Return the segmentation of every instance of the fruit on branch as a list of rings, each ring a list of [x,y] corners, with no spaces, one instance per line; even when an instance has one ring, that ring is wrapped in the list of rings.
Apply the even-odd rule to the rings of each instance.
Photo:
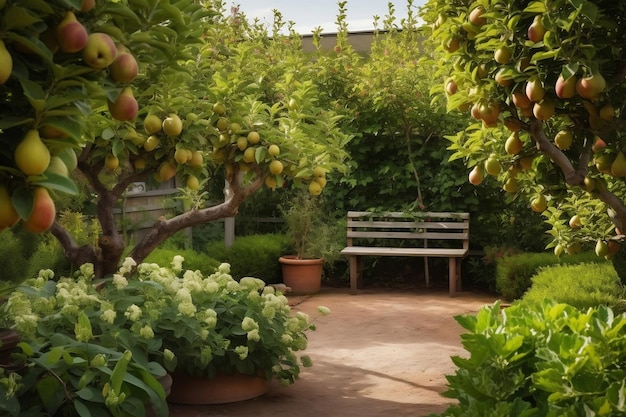
[[[43,187],[35,187],[33,191],[33,204],[31,212],[29,216],[24,223],[24,228],[33,233],[41,233],[47,231],[51,226],[55,220],[56,210],[54,202],[50,196],[47,189]]]
[[[312,195],[317,196],[321,194],[322,192],[322,187],[319,183],[315,181],[311,181],[309,184],[309,193]]]
[[[273,144],[269,146],[268,150],[268,154],[273,157],[275,157],[279,156],[280,152],[280,148],[278,145],[274,144]]]
[[[545,94],[545,90],[541,81],[538,77],[533,77],[528,80],[525,89],[526,95],[529,100],[533,102],[538,102],[544,99]]]
[[[485,172],[490,175],[495,176],[496,176],[500,173],[502,168],[495,154],[491,154],[487,159],[484,164]]]
[[[192,154],[191,150],[181,147],[176,150],[174,154],[174,158],[178,164],[185,164],[192,158]]]
[[[199,189],[199,181],[197,177],[193,175],[189,175],[187,178],[186,182],[186,186],[190,189],[192,190],[196,190]]]
[[[573,134],[571,130],[567,129],[563,129],[556,134],[554,140],[555,144],[558,148],[562,150],[566,150],[570,148],[573,142]]]
[[[95,0],[83,0],[82,5],[80,10],[82,13],[86,13],[92,10],[95,6]]]
[[[582,223],[580,218],[581,217],[576,214],[572,216],[569,221],[569,226],[572,228],[578,228],[582,227]]]
[[[4,84],[8,80],[11,75],[13,68],[13,64],[12,57],[10,53],[7,49],[3,41],[0,39],[0,84]]]
[[[162,124],[162,128],[165,134],[172,137],[178,136],[182,133],[183,125],[181,120],[178,115],[172,113],[164,119]]]
[[[110,170],[112,171],[116,170],[119,166],[119,160],[117,156],[111,153],[110,153],[106,155],[105,160],[105,167]]]
[[[484,179],[484,174],[483,169],[480,165],[476,165],[470,172],[468,176],[468,180],[472,185],[477,186],[481,184]]]
[[[555,91],[558,98],[565,99],[573,98],[576,93],[576,85],[578,80],[576,76],[571,76],[565,80],[562,75],[559,75],[555,85]]]
[[[499,48],[494,52],[494,58],[496,62],[503,65],[509,63],[512,57],[512,53],[509,47],[507,46],[503,46]]]
[[[133,81],[138,74],[138,64],[134,56],[124,48],[118,48],[117,56],[109,67],[110,76],[113,81],[120,83],[129,83]]]
[[[252,131],[248,133],[247,138],[248,143],[252,145],[257,144],[260,142],[260,135],[259,133],[255,131]]]
[[[272,160],[269,165],[269,169],[270,173],[274,175],[278,175],[282,173],[283,171],[283,165],[281,161],[277,160]]]
[[[532,24],[528,27],[527,35],[528,39],[535,43],[543,41],[545,34],[548,31],[542,23],[542,16],[540,15],[535,16]]]
[[[470,12],[468,19],[472,24],[476,26],[480,26],[484,25],[487,21],[486,18],[482,17],[482,16],[485,12],[485,11],[484,7],[479,5]]]
[[[611,165],[611,174],[615,177],[621,178],[626,176],[626,157],[622,151],[620,151]]]
[[[577,93],[582,97],[586,99],[592,100],[596,98],[603,92],[606,87],[606,81],[600,72],[592,75],[582,78],[577,81],[576,88]]]
[[[106,68],[115,61],[117,54],[117,49],[113,40],[110,36],[104,33],[91,33],[88,37],[87,43],[85,47],[82,51],[82,57],[84,62],[89,66],[93,68],[100,69]]]
[[[157,133],[161,130],[162,126],[162,122],[161,120],[157,115],[153,114],[150,114],[145,117],[144,122],[144,128],[147,134],[151,135]]]
[[[50,162],[50,152],[45,144],[43,143],[37,130],[32,129],[27,132],[22,140],[15,149],[14,155],[14,159],[17,166],[24,174],[29,176],[34,175],[42,175],[48,167]]]
[[[69,176],[69,171],[67,166],[64,162],[60,157],[55,155],[51,157],[50,163],[47,169],[47,172],[59,175],[66,177]]]
[[[172,163],[168,161],[169,162],[164,162],[160,167],[158,173],[159,177],[161,181],[167,181],[172,178],[176,175],[176,166]]]
[[[192,152],[192,156],[190,160],[188,161],[188,165],[191,167],[201,167],[203,164],[204,157],[201,151],[196,150]]]
[[[88,39],[88,34],[85,28],[76,18],[75,14],[71,11],[67,11],[64,17],[57,26],[57,40],[60,48],[63,52],[70,53],[75,53],[81,51],[87,45]]]
[[[549,98],[545,98],[539,102],[535,103],[533,107],[533,113],[536,118],[544,121],[550,119],[555,113],[555,105],[553,101]]]
[[[530,204],[531,205],[531,209],[535,212],[541,213],[547,209],[547,202],[545,196],[541,195],[539,195],[532,200]]]
[[[518,132],[513,132],[507,139],[505,143],[505,151],[511,155],[515,155],[521,151],[523,147],[523,142],[520,140]]]
[[[159,137],[155,135],[151,135],[145,141],[143,146],[146,151],[149,152],[153,151],[160,143],[160,141]]]
[[[114,102],[108,100],[108,107],[112,117],[119,121],[131,121],[137,116],[138,110],[138,104],[130,87],[124,87]]]
[[[0,231],[8,227],[11,227],[16,224],[19,220],[19,216],[13,205],[11,200],[11,196],[8,189],[5,184],[0,184]]]

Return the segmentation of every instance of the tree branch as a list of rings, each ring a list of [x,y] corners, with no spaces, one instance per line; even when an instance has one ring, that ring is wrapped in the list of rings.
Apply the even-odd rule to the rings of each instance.
[[[132,250],[129,256],[133,258],[137,263],[141,263],[149,254],[153,250],[160,244],[175,233],[189,227],[229,217],[234,217],[237,213],[239,207],[248,196],[257,190],[261,188],[264,179],[260,167],[255,168],[256,179],[247,185],[243,186],[243,173],[236,167],[227,176],[228,190],[225,194],[225,201],[217,205],[202,209],[189,211],[174,217],[168,220],[163,217],[159,218],[144,237]]]

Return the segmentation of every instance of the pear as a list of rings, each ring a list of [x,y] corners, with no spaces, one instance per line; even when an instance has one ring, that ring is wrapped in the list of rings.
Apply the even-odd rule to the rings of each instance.
[[[34,129],[28,131],[23,139],[15,149],[14,158],[16,165],[24,174],[29,176],[34,175],[41,175],[48,167],[51,159],[49,150],[43,142],[42,142],[38,131]]]
[[[19,216],[12,203],[10,193],[8,189],[4,184],[0,184],[0,230],[15,225],[19,219]]]
[[[67,11],[64,17],[58,25],[57,28],[57,40],[60,48],[63,52],[70,53],[75,53],[80,51],[87,45],[88,39],[88,34],[85,28],[76,18],[75,14],[71,11]]]
[[[110,76],[113,81],[120,83],[131,83],[136,77],[138,73],[138,65],[135,57],[124,48],[118,48],[117,57],[109,67]]]
[[[92,33],[89,34],[87,43],[82,50],[82,57],[84,62],[89,66],[93,68],[100,69],[106,68],[114,62],[117,56],[117,48],[114,42],[110,36],[104,33]]]
[[[622,151],[620,151],[611,165],[610,172],[615,177],[622,177],[626,176],[626,157]]]
[[[33,191],[33,204],[31,212],[29,216],[24,223],[24,228],[33,233],[41,233],[48,230],[52,225],[55,219],[56,214],[56,210],[54,202],[50,196],[47,189],[42,187],[36,187]]]
[[[0,40],[0,84],[4,84],[8,79],[12,73],[13,65],[12,57],[2,40]]]
[[[137,116],[138,110],[138,103],[134,97],[132,89],[129,87],[124,87],[121,92],[114,102],[108,100],[108,107],[112,117],[119,121],[131,121]]]

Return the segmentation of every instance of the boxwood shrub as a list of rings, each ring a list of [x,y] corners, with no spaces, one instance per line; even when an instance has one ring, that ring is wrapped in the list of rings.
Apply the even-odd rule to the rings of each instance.
[[[231,264],[231,274],[235,279],[239,279],[248,276],[259,278],[270,284],[282,282],[282,271],[278,258],[286,253],[290,253],[287,248],[289,244],[285,235],[279,234],[261,234],[238,237],[236,237],[231,248],[226,248],[223,242],[215,242],[207,245],[206,251],[212,258]]]
[[[551,298],[558,302],[566,303],[581,309],[602,305],[615,306],[623,299],[624,291],[617,273],[610,262],[602,263],[585,263],[574,265],[561,265],[541,268],[539,273],[532,278],[532,285],[522,298],[521,302],[539,302],[545,298]]]
[[[531,278],[538,273],[540,268],[553,265],[576,264],[588,262],[608,262],[596,256],[592,251],[574,255],[566,255],[558,257],[551,253],[546,252],[544,253],[522,253],[504,257],[497,260],[496,273],[496,289],[498,293],[502,295],[504,299],[511,301],[521,298],[531,285]]]
[[[183,269],[188,270],[199,270],[205,275],[210,275],[215,271],[221,262],[203,253],[200,253],[190,249],[158,248],[150,253],[148,257],[143,261],[146,263],[156,263],[162,266],[170,266],[175,255],[179,255],[184,258]]]
[[[626,327],[626,314],[616,315],[610,307],[600,306],[583,311],[569,305],[545,299],[542,303],[518,303],[501,311],[499,303],[485,307],[476,314],[457,316],[456,320],[468,332],[462,335],[463,345],[468,354],[451,358],[457,367],[455,374],[448,376],[448,389],[443,395],[459,402],[450,406],[441,416],[468,417],[508,417],[614,416],[625,415],[624,384],[626,377],[626,346],[623,341]]]

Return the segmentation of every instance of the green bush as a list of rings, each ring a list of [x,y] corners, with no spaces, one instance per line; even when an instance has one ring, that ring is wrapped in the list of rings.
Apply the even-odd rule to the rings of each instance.
[[[573,255],[565,255],[560,258],[551,253],[546,252],[544,253],[522,253],[504,257],[497,260],[496,273],[496,291],[508,300],[513,300],[521,298],[531,285],[531,280],[532,276],[536,275],[541,267],[563,264],[576,264],[588,262],[605,262],[596,256],[593,252],[589,252]]]
[[[148,257],[144,261],[144,263],[154,263],[165,266],[170,265],[174,256],[179,255],[184,258],[183,269],[190,270],[199,270],[205,275],[209,275],[215,271],[221,262],[207,255],[190,249],[186,250],[178,249],[173,249],[159,248],[152,251]]]
[[[532,285],[520,301],[535,303],[539,302],[545,298],[551,298],[558,302],[565,303],[581,309],[603,305],[615,306],[621,301],[624,291],[618,276],[611,263],[606,262],[602,263],[586,263],[574,265],[561,265],[541,268],[540,272],[532,278]]]
[[[286,236],[279,234],[264,234],[236,237],[231,248],[226,248],[223,242],[216,242],[208,245],[206,251],[212,258],[231,264],[231,275],[236,279],[240,279],[247,276],[259,278],[268,283],[278,283],[282,282],[282,273],[278,258],[287,252],[288,242]]]
[[[571,306],[545,299],[542,303],[518,303],[501,313],[499,303],[485,307],[476,314],[469,314],[456,317],[457,322],[469,332],[462,335],[463,345],[468,354],[451,358],[457,367],[455,374],[448,376],[448,388],[444,396],[457,399],[441,416],[468,417],[516,417],[624,415],[625,410],[623,390],[626,378],[624,332],[626,325],[626,314],[616,315],[610,307],[600,306],[583,311]]]

